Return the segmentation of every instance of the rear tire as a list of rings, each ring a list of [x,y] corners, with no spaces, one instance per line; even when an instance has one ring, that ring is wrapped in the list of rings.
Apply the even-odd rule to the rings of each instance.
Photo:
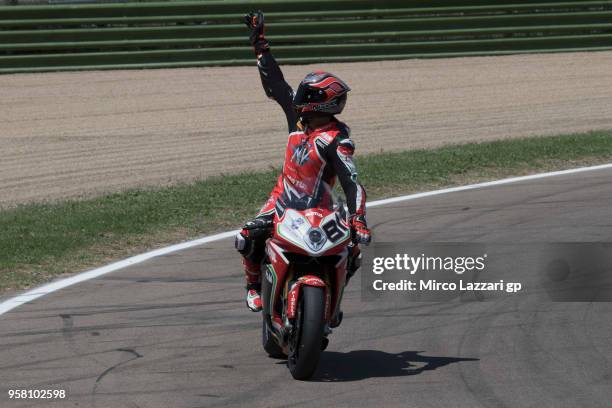
[[[308,380],[314,373],[319,361],[322,346],[324,329],[324,311],[325,303],[324,288],[320,287],[303,286],[299,303],[298,316],[296,320],[296,326],[290,340],[290,346],[288,360],[288,367],[294,379],[299,380]]]
[[[270,334],[265,320],[262,323],[262,344],[264,349],[271,358],[280,359],[284,359],[288,356],[283,352],[281,348]]]

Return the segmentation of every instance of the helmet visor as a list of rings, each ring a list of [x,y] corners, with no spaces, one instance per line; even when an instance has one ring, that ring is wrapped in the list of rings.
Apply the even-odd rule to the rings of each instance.
[[[327,96],[324,90],[312,88],[304,84],[300,84],[294,96],[293,101],[294,106],[302,106],[306,105],[310,103],[319,103],[324,101]]]

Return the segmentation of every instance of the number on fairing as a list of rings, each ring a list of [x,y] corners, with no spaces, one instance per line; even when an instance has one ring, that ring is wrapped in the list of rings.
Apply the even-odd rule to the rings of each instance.
[[[339,226],[335,220],[331,220],[321,226],[326,235],[329,240],[334,243],[344,236],[343,228]]]

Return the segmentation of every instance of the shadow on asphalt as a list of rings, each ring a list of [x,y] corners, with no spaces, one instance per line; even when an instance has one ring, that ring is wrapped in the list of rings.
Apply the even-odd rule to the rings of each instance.
[[[336,382],[357,381],[369,378],[384,377],[396,377],[421,374],[425,371],[437,369],[453,363],[465,361],[478,361],[478,358],[464,358],[421,355],[422,351],[406,351],[398,353],[389,353],[373,350],[357,350],[344,353],[340,352],[323,352],[317,370],[310,381]]]

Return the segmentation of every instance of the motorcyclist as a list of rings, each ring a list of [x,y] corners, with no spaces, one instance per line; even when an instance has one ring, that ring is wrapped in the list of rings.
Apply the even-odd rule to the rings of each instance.
[[[264,35],[264,14],[259,11],[246,14],[245,23],[251,32],[250,42],[254,49],[261,80],[266,95],[281,106],[286,116],[289,134],[282,172],[267,201],[253,220],[247,222],[236,238],[236,247],[242,255],[246,275],[247,289],[246,303],[249,309],[255,312],[262,310],[260,291],[260,268],[264,258],[265,241],[271,234],[272,221],[275,212],[282,212],[287,196],[312,197],[322,197],[324,186],[333,185],[337,176],[346,196],[350,222],[354,243],[369,244],[371,237],[365,218],[366,192],[357,179],[357,170],[352,158],[355,148],[347,125],[337,120],[335,115],[341,113],[345,105],[350,88],[335,75],[322,71],[311,72],[301,82],[296,92],[287,84],[279,67],[271,53],[269,44]],[[354,245],[352,257],[358,255],[358,245]]]

